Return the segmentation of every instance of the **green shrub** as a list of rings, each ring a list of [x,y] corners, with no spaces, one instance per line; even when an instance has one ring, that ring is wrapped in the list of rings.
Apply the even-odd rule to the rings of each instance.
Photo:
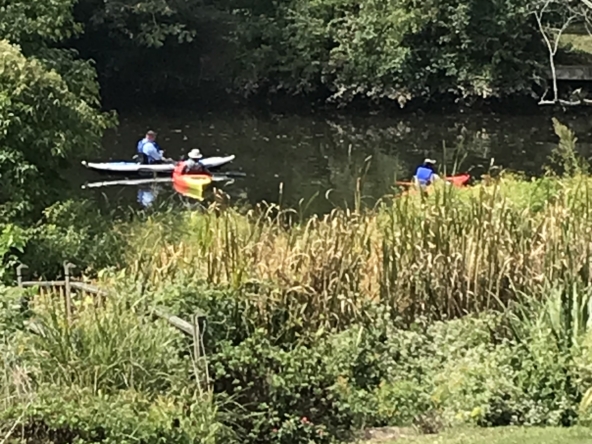
[[[323,417],[320,422],[328,427],[328,433],[334,435],[364,426],[407,425],[415,424],[430,430],[446,425],[468,422],[484,425],[506,425],[510,424],[549,425],[569,424],[575,422],[574,410],[581,395],[572,380],[573,365],[570,352],[565,352],[548,338],[555,334],[519,317],[520,329],[501,314],[484,314],[451,321],[432,322],[420,318],[408,328],[392,319],[388,311],[378,306],[367,312],[368,322],[353,326],[341,332],[319,331],[306,334],[292,331],[288,325],[276,330],[269,319],[278,319],[282,307],[265,306],[265,320],[253,308],[244,292],[232,290],[207,290],[189,287],[162,290],[171,305],[188,315],[200,307],[208,313],[207,335],[217,393],[228,395],[244,409],[230,414],[241,417],[242,428],[253,431],[249,439],[272,439],[268,423],[253,425],[260,414],[267,418],[278,414],[277,429],[295,408],[299,415],[311,418],[310,411],[317,400],[310,400],[310,404],[294,401],[305,397],[302,386],[330,387],[335,405],[323,408],[343,415],[347,420]],[[296,367],[301,378],[286,383],[283,378],[294,372]],[[530,319],[540,316],[545,306],[540,306],[529,314]],[[266,377],[271,373],[282,381],[280,388]]]
[[[208,444],[232,442],[232,435],[218,422],[216,410],[210,400],[189,394],[182,397],[163,396],[150,400],[137,391],[122,391],[112,395],[73,386],[42,385],[32,397],[23,399],[0,412],[0,432],[3,436],[16,435],[27,442],[86,443],[122,444],[133,443],[153,444],[160,443],[192,443]]]
[[[126,239],[120,232],[114,229],[114,215],[104,215],[91,201],[67,201],[57,203],[45,209],[41,220],[38,225],[27,230],[30,238],[21,260],[28,265],[31,273],[52,278],[63,273],[63,262],[67,260],[76,265],[75,274],[84,272],[91,276],[101,269],[110,266],[120,264],[126,247]]]
[[[26,245],[29,241],[29,233],[24,229],[16,225],[10,223],[8,224],[0,224],[0,259],[1,263],[0,270],[0,281],[7,282],[13,280],[15,277],[16,272],[15,267],[18,263],[18,254],[22,254]]]
[[[15,332],[24,328],[24,322],[29,318],[31,314],[28,308],[27,300],[31,295],[31,291],[26,289],[0,286],[0,338],[8,338]]]
[[[295,346],[292,350],[285,350],[269,341],[265,331],[259,331],[237,346],[223,340],[219,351],[210,358],[215,391],[220,399],[230,399],[233,403],[227,412],[241,434],[241,438],[246,442],[275,442],[306,443],[312,436],[316,437],[314,442],[325,443],[349,437],[355,417],[352,410],[334,388],[339,376],[330,370],[331,356],[324,347]]]

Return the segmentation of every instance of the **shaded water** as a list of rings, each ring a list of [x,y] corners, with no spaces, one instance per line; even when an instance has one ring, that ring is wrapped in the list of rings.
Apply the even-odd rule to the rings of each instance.
[[[176,158],[194,148],[200,148],[205,156],[235,154],[237,159],[225,169],[245,172],[247,177],[221,187],[236,201],[258,202],[263,200],[277,202],[281,182],[283,186],[282,201],[294,206],[302,198],[306,200],[318,192],[320,196],[314,203],[316,211],[325,211],[334,205],[352,201],[356,180],[365,171],[365,161],[370,157],[367,173],[364,177],[363,193],[371,199],[391,192],[394,180],[405,180],[411,177],[416,166],[427,156],[437,158],[441,172],[451,173],[456,162],[458,171],[471,170],[477,177],[486,170],[493,157],[496,165],[534,175],[539,174],[549,152],[557,143],[550,117],[542,115],[515,116],[490,114],[416,115],[390,117],[378,114],[360,116],[320,115],[295,116],[291,115],[240,113],[193,114],[161,111],[156,112],[121,114],[119,127],[105,136],[103,154],[99,160],[126,160],[134,154],[137,141],[149,127],[158,132],[158,142],[169,157]],[[84,196],[95,195],[97,199],[105,199],[113,206],[129,205],[138,206],[138,187],[115,187],[98,190],[83,190]],[[560,117],[561,121],[576,131],[582,151],[591,153],[592,123],[585,115]],[[172,185],[163,185],[156,197],[160,201],[173,199]],[[101,181],[106,177],[85,169],[81,174],[82,181]],[[330,188],[330,203],[324,197]]]

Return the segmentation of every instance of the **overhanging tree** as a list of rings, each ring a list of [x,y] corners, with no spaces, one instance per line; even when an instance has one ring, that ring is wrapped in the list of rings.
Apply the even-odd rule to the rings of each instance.
[[[81,27],[73,19],[74,0],[54,0],[47,2],[24,0],[0,0],[0,222],[15,221],[28,222],[39,216],[42,209],[56,200],[61,187],[65,186],[64,170],[74,161],[98,148],[104,131],[114,121],[111,115],[101,112],[99,91],[95,70],[89,62],[79,59],[76,52],[62,47],[63,42],[81,31]]]

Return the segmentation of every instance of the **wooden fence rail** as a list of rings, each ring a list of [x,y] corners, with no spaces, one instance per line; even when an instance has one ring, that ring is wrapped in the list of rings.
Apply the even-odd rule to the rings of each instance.
[[[109,292],[96,286],[71,279],[70,274],[70,270],[76,266],[68,261],[64,262],[64,280],[48,281],[24,281],[22,277],[23,269],[28,269],[28,265],[20,264],[16,269],[18,287],[34,287],[64,289],[64,304],[66,316],[69,325],[72,321],[72,290],[78,290],[93,295],[101,297],[110,297]],[[196,360],[205,358],[206,354],[204,348],[202,334],[204,327],[206,316],[203,312],[197,312],[192,318],[192,322],[189,322],[167,312],[166,308],[162,307],[153,307],[151,311],[155,317],[165,320],[172,326],[178,330],[192,337],[193,343],[193,350]],[[40,335],[44,334],[42,325],[35,322],[30,322],[27,327],[33,332]],[[209,385],[209,377],[206,377]],[[206,365],[206,376],[207,374],[207,363]]]

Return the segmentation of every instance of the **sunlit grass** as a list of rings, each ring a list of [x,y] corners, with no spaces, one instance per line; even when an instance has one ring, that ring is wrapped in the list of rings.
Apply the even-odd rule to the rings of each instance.
[[[592,180],[579,174],[572,178],[545,177],[529,181],[507,176],[464,189],[441,185],[431,192],[386,198],[374,209],[335,210],[329,215],[302,220],[298,213],[271,205],[244,212],[238,209],[213,207],[204,213],[190,212],[157,216],[140,224],[124,227],[130,238],[126,273],[150,287],[179,279],[204,281],[210,284],[252,289],[252,301],[256,304],[281,304],[315,325],[345,323],[364,315],[364,307],[371,303],[384,303],[411,319],[422,314],[443,318],[498,307],[515,298],[518,292],[538,295],[544,280],[572,281],[582,279],[587,282],[590,275],[592,221],[590,217]]]
[[[576,51],[586,53],[592,55],[592,36],[585,34],[577,34],[563,33],[560,39],[560,47],[572,49]]]
[[[586,444],[592,442],[592,429],[578,427],[566,428],[557,428],[553,427],[543,428],[513,427],[505,427],[502,428],[452,430],[440,435],[403,438],[396,441],[388,442],[388,444],[394,444],[394,442],[402,444]]]

